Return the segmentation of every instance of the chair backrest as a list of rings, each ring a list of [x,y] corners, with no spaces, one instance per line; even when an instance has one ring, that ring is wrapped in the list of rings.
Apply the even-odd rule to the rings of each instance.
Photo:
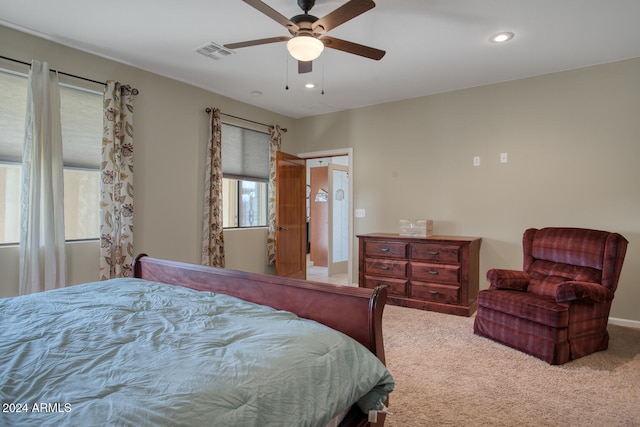
[[[550,227],[541,229],[527,229],[523,236],[524,269],[531,277],[530,292],[549,295],[554,295],[554,288],[558,283],[568,280],[578,280],[599,283],[615,292],[626,251],[628,241],[618,233],[578,228]]]

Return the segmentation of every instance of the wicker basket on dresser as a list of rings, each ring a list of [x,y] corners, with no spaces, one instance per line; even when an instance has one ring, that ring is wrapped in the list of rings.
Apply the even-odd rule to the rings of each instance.
[[[388,285],[388,297],[387,302],[391,304],[458,315],[469,316],[475,312],[477,305],[477,295],[479,287],[479,253],[481,238],[474,237],[450,236],[407,237],[396,234],[375,233],[356,236],[359,240],[359,287],[374,288],[379,285]]]

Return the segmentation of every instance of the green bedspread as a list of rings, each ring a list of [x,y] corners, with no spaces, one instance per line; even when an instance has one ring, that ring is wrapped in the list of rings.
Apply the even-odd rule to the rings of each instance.
[[[347,336],[315,322],[299,318],[295,315],[228,296],[135,279],[113,279],[36,294],[0,300],[0,425],[5,426],[284,426],[323,426],[338,413],[358,401],[364,406],[379,405],[393,388],[393,379],[382,363],[364,347]]]

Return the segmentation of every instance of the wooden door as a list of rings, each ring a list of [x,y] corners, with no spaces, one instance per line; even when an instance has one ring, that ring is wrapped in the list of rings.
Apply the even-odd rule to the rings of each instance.
[[[306,279],[306,209],[305,202],[306,180],[306,165],[305,160],[286,153],[278,152],[276,159],[276,267],[276,275]]]

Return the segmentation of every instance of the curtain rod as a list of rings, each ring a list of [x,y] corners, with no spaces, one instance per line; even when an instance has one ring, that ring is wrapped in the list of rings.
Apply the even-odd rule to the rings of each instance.
[[[56,72],[63,75],[94,83],[99,84],[106,86],[106,83],[75,75],[67,73],[53,69],[50,69],[51,72]],[[15,59],[3,56],[0,55],[0,58],[3,59],[14,62],[29,66],[30,68],[31,64],[30,63]],[[139,93],[138,89],[132,87],[131,91],[133,95],[138,95]]]
[[[221,115],[237,119],[263,126],[268,127],[272,127],[272,125],[269,125],[255,121],[232,115],[220,112]],[[206,107],[205,111],[207,114],[212,114],[210,113],[214,110],[210,107]],[[287,128],[282,128],[281,131],[283,132],[287,132]]]

